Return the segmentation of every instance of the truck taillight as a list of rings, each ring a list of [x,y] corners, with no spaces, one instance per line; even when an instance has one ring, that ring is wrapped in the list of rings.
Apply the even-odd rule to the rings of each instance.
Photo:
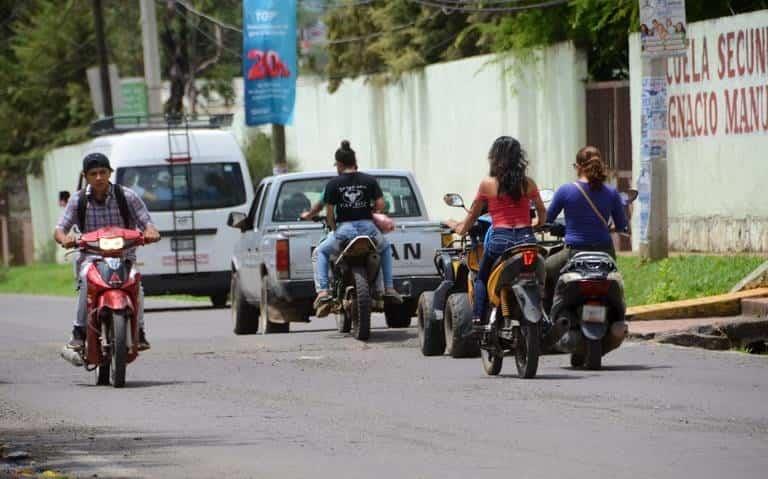
[[[289,243],[287,239],[276,240],[276,268],[279,278],[286,278],[289,276],[290,266],[290,256]]]

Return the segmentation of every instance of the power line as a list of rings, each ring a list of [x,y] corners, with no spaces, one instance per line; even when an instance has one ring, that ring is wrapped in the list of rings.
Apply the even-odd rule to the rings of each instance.
[[[441,2],[437,0],[407,0],[413,3],[428,7],[439,8],[447,12],[478,13],[512,13],[530,10],[546,8],[567,4],[570,0],[555,0],[545,1],[534,4],[504,7],[477,7],[461,6],[460,2],[456,1],[451,2],[447,1]]]

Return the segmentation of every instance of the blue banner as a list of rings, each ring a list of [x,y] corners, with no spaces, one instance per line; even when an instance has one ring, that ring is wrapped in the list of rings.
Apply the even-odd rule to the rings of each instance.
[[[296,78],[298,74],[297,55],[297,32],[296,28],[297,0],[244,0],[243,5],[243,69],[246,125],[253,126],[272,123],[285,125],[291,123],[294,110]]]

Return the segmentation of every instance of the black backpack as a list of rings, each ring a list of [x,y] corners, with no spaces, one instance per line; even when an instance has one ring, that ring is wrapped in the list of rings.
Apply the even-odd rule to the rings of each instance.
[[[131,216],[130,211],[122,186],[113,183],[113,191],[125,228],[129,228]],[[84,188],[79,191],[77,210],[78,226],[82,234],[84,231],[86,215],[87,201],[86,189]]]

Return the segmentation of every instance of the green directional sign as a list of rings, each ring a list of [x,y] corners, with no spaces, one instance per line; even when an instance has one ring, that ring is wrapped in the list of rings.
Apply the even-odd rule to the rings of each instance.
[[[121,85],[122,103],[118,109],[117,116],[144,116],[148,114],[148,102],[146,86],[142,78],[128,78],[126,79],[121,79]]]

